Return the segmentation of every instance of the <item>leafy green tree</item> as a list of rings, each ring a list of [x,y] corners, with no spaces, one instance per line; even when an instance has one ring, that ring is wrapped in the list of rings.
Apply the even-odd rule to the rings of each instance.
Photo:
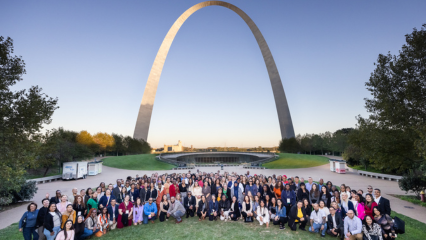
[[[115,150],[118,157],[119,153],[123,154],[124,155],[125,150],[124,141],[124,137],[121,135],[113,133],[112,135],[115,141],[114,150],[114,152]]]
[[[280,152],[292,153],[296,153],[300,151],[300,145],[296,138],[294,137],[290,138],[282,139],[279,144],[279,148]]]
[[[389,53],[385,55],[379,54],[375,69],[366,85],[373,98],[366,99],[366,108],[370,115],[367,119],[358,116],[358,128],[362,133],[358,135],[362,140],[357,140],[355,145],[359,147],[364,157],[377,168],[396,173],[403,173],[419,164],[421,152],[421,137],[418,129],[424,129],[426,123],[426,30],[426,23],[420,30],[414,29],[412,33],[406,35],[406,42],[397,56]]]
[[[50,98],[46,94],[42,93],[42,89],[37,86],[33,86],[27,90],[12,91],[11,89],[17,82],[22,81],[22,76],[26,73],[25,68],[25,64],[21,57],[14,56],[13,39],[0,36],[0,154],[0,192],[0,202],[8,204],[11,200],[11,192],[20,192],[21,186],[21,180],[25,173],[25,168],[35,166],[36,150],[39,145],[33,136],[42,129],[43,124],[50,124],[52,115],[57,108],[57,99]]]
[[[324,155],[325,142],[322,136],[318,134],[314,134],[313,136],[312,134],[312,139],[313,147],[315,151],[321,151],[321,155]]]

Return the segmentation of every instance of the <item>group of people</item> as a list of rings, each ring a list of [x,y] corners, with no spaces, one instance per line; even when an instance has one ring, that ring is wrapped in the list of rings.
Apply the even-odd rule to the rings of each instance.
[[[117,179],[115,184],[100,183],[96,188],[78,189],[74,188],[70,196],[63,195],[59,189],[51,199],[48,193],[41,203],[43,205],[39,210],[36,203],[31,203],[19,222],[19,230],[23,232],[24,239],[39,239],[80,240],[94,235],[99,237],[112,230],[134,225],[168,221],[170,218],[174,218],[176,224],[182,223],[184,217],[188,218],[197,215],[199,221],[210,220],[256,222],[268,228],[271,223],[284,230],[286,223],[292,231],[298,230],[319,233],[323,238],[327,234],[344,239],[388,240],[396,238],[389,200],[382,197],[380,189],[368,186],[367,191],[352,189],[344,184],[337,186],[329,181],[325,183],[322,179],[315,183],[310,176],[306,182],[304,178],[275,175],[267,176],[247,173],[242,175],[225,172],[210,173],[200,172],[192,173],[190,171],[186,174],[156,174]]]

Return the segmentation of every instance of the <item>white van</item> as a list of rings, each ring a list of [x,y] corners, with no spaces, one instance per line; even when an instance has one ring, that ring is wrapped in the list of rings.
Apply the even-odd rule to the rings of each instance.
[[[67,162],[63,163],[63,168],[62,179],[64,180],[77,179],[81,178],[85,179],[87,175],[87,167],[88,163],[86,162]]]

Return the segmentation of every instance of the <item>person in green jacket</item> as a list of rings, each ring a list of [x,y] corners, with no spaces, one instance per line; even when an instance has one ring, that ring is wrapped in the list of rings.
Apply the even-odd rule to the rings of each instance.
[[[92,196],[93,197],[89,199],[87,203],[88,209],[89,209],[93,208],[98,209],[97,194],[97,192],[94,192]]]

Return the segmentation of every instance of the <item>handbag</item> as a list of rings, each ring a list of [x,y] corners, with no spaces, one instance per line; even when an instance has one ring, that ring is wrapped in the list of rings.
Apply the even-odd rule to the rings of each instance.
[[[395,216],[393,220],[394,221],[394,225],[395,233],[400,234],[404,234],[405,232],[405,222],[396,216]]]
[[[23,219],[22,223],[21,227],[22,227],[23,230],[26,226],[27,220],[27,216]]]
[[[370,235],[370,239],[373,240],[379,240],[379,237],[374,235]],[[367,236],[365,235],[363,235],[363,240],[369,240]]]
[[[124,226],[127,226],[128,224],[128,214],[124,214],[126,213],[122,214],[121,222],[122,222]]]

